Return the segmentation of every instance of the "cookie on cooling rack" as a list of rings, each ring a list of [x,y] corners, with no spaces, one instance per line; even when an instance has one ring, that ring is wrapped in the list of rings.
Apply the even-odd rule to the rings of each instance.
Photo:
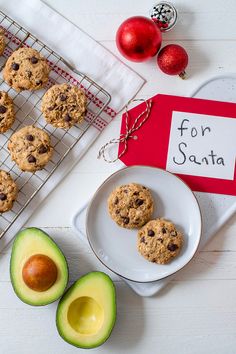
[[[4,31],[1,27],[0,30],[0,56],[3,54],[6,44],[5,40]]]
[[[143,257],[152,262],[160,264],[165,264],[169,262],[178,255],[182,247],[183,243],[183,236],[181,232],[176,229],[175,225],[171,222],[164,219],[156,219],[150,221],[139,230],[138,235],[138,250]]]
[[[0,213],[2,213],[8,211],[12,208],[13,204],[17,197],[18,189],[16,184],[9,173],[3,170],[0,170]]]
[[[82,123],[86,112],[86,108],[87,100],[84,92],[76,86],[64,83],[52,86],[44,95],[42,101],[42,112],[47,122],[55,127],[60,128],[68,129],[74,125],[78,123]]]
[[[8,59],[5,65],[3,73],[4,80],[13,88],[17,91],[30,90],[32,91],[40,89],[45,86],[48,80],[50,69],[45,58],[36,50],[32,48],[22,47],[12,53],[12,54]]]
[[[153,211],[153,199],[151,194],[148,188],[143,186],[136,183],[131,183],[129,184],[120,186],[113,190],[108,199],[108,210],[111,217],[119,226],[129,229],[138,228],[145,224],[151,218]]]
[[[41,129],[33,126],[26,126],[13,134],[10,139],[8,144],[8,148],[10,152],[12,160],[16,162],[16,163],[22,171],[34,172],[43,168],[47,164],[51,157],[53,152],[53,148],[51,147],[49,135]]]
[[[4,91],[0,91],[0,133],[6,132],[12,125],[14,123],[15,119],[15,114],[14,110],[13,101],[11,97],[5,92]]]

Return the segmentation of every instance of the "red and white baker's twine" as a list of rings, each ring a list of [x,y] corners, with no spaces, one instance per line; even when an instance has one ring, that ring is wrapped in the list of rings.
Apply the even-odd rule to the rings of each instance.
[[[98,154],[98,158],[104,157],[103,158],[106,162],[111,163],[115,162],[119,159],[126,153],[128,146],[128,140],[131,139],[137,139],[137,136],[133,135],[133,133],[139,129],[147,120],[149,118],[152,105],[152,101],[150,100],[148,101],[144,99],[131,99],[128,103],[125,108],[125,120],[126,132],[122,134],[121,133],[119,138],[115,138],[106,143],[105,145],[101,147]],[[145,102],[146,106],[145,110],[142,111],[134,121],[134,122],[130,128],[129,127],[129,114],[128,109],[129,105],[133,102]],[[119,144],[120,143],[124,143],[124,147],[122,151],[118,155],[115,159],[111,159],[106,157],[105,152],[106,151],[108,146],[115,144]],[[142,120],[140,119],[143,118]]]

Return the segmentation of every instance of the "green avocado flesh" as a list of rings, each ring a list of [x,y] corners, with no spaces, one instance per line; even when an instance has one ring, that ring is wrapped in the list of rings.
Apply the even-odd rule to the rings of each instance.
[[[12,249],[10,265],[10,273],[12,285],[17,296],[24,302],[31,305],[38,306],[46,305],[58,299],[63,293],[66,287],[68,280],[68,268],[66,260],[62,252],[57,245],[46,233],[39,229],[35,228],[28,228],[19,232],[16,236]],[[41,291],[36,291],[27,286],[23,278],[22,271],[23,273],[23,268],[29,258],[38,254],[40,254],[48,257],[53,261],[56,266],[57,273],[55,281],[47,290]]]
[[[73,284],[62,297],[58,305],[56,319],[57,328],[62,338],[69,343],[77,347],[84,348],[94,348],[104,343],[110,335],[116,319],[116,297],[114,284],[110,278],[105,274],[101,272],[91,272],[82,277]]]

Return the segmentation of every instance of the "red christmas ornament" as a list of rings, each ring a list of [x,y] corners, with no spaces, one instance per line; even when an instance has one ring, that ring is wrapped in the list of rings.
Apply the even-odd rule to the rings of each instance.
[[[158,53],[157,62],[157,63],[159,67],[165,74],[172,75],[178,75],[182,78],[184,79],[186,75],[185,68],[187,67],[188,63],[188,55],[184,48],[179,45],[171,44],[170,44],[161,49],[162,50]]]
[[[142,62],[147,60],[156,55],[161,45],[162,37],[160,29],[158,27],[152,20],[142,16],[136,16],[127,19],[122,23],[118,29],[116,36],[116,43],[119,50],[122,55],[126,58],[132,61],[138,62]]]

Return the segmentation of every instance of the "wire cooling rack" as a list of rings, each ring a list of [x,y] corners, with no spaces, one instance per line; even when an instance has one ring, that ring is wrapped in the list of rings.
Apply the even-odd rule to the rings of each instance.
[[[11,211],[0,214],[0,239],[2,238],[36,195],[42,188],[68,154],[84,135],[93,124],[101,129],[101,123],[99,126],[99,117],[102,112],[107,106],[111,98],[109,93],[88,77],[75,69],[61,57],[20,25],[0,11],[0,28],[4,29],[6,41],[6,47],[3,56],[0,57],[0,70],[1,72],[8,57],[17,49],[22,46],[32,47],[37,50],[46,58],[51,69],[49,80],[47,86],[43,89],[36,91],[28,91],[16,92],[3,81],[1,73],[0,80],[0,91],[5,91],[13,98],[16,114],[16,118],[14,124],[6,133],[0,134],[0,159],[1,169],[8,171],[16,182],[18,186],[19,190],[18,196]],[[41,100],[46,90],[55,84],[66,83],[64,82],[76,85],[84,90],[87,97],[87,111],[85,119],[83,123],[68,130],[63,130],[52,126],[45,121],[40,110]],[[53,156],[49,163],[41,170],[34,173],[22,172],[15,163],[11,160],[7,146],[10,136],[16,131],[24,126],[33,125],[45,130],[49,134],[54,151]]]

